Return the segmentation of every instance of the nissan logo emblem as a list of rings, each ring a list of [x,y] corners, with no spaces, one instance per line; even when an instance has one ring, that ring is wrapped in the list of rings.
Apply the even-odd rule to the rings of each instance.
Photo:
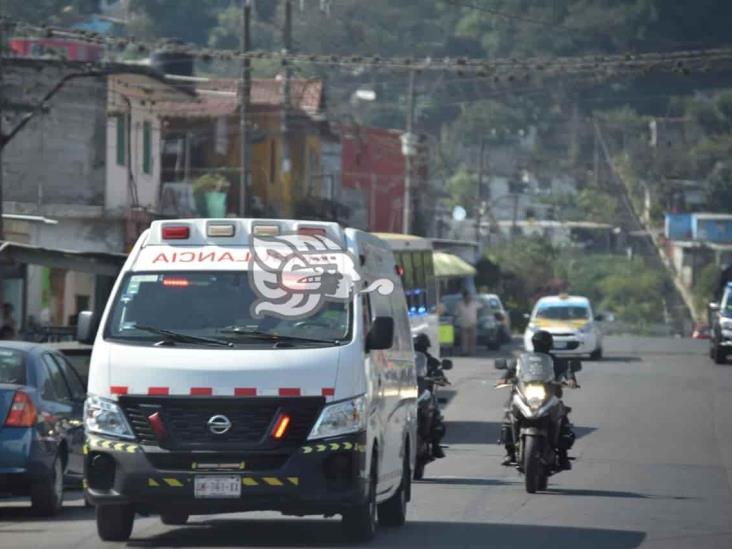
[[[222,435],[226,433],[231,429],[232,425],[231,421],[227,417],[223,415],[214,415],[208,420],[207,425],[209,429],[213,434],[218,435]]]

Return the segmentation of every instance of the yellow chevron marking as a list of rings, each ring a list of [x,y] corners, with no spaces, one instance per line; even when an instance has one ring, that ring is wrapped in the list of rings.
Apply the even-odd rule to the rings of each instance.
[[[182,483],[178,480],[174,478],[165,478],[163,479],[166,484],[171,487],[183,487]]]
[[[258,483],[254,478],[250,477],[242,477],[242,484],[245,486],[258,486]]]
[[[127,447],[128,446],[124,443],[118,443],[114,444],[114,450],[121,451],[125,451]]]
[[[246,463],[245,461],[241,461],[240,464],[239,468],[240,470],[244,470],[246,467]]]
[[[353,448],[353,444],[350,442],[344,442],[343,444],[343,448],[346,450],[350,450]]]
[[[128,445],[126,451],[128,453],[135,453],[138,451],[139,447],[135,445]]]
[[[88,455],[89,451],[89,444],[87,443],[86,442],[83,446],[83,455]]]
[[[317,445],[317,450],[319,453],[327,450],[327,447],[328,446],[320,444],[322,445]]]
[[[330,443],[330,447],[331,451],[339,450],[340,446],[338,443]]]
[[[302,448],[304,454],[309,454],[313,452],[313,448],[309,446],[306,446]]]
[[[263,481],[267,484],[271,486],[283,486],[283,482],[279,479],[275,477],[263,477]]]
[[[158,482],[154,479],[153,478],[149,478],[148,481],[148,487],[158,487],[160,486]]]
[[[287,477],[287,479],[291,484],[295,486],[299,486],[299,478],[297,477]]]

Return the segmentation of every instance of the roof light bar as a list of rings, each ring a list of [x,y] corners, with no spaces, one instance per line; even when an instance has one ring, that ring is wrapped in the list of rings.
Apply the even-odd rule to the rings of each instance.
[[[163,279],[163,285],[167,287],[188,287],[190,284],[190,280],[183,278],[169,278],[167,277]]]
[[[255,225],[252,230],[252,233],[256,236],[275,236],[280,234],[280,227],[277,225]]]
[[[235,234],[235,225],[232,223],[210,223],[207,227],[207,237],[233,237]]]
[[[319,227],[306,226],[304,227],[298,227],[298,235],[311,236],[321,236],[326,237],[326,232],[325,228]]]
[[[162,238],[165,240],[185,240],[189,239],[190,235],[190,227],[187,225],[164,225],[162,228]]]

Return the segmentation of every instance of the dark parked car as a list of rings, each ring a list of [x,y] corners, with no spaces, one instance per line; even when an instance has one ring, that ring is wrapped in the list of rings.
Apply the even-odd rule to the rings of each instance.
[[[497,320],[494,312],[487,302],[486,302],[479,296],[474,296],[474,299],[478,299],[481,305],[478,314],[477,341],[478,345],[484,345],[491,350],[495,350],[499,349],[503,340],[503,335],[501,326]],[[455,322],[457,304],[463,297],[458,294],[449,294],[442,297],[441,302],[444,309],[444,316],[452,317],[454,326],[454,345],[459,348],[460,342],[460,328]]]
[[[83,408],[86,391],[81,378],[63,355],[41,344],[0,340],[0,494],[29,495],[34,510],[40,515],[53,515],[62,508],[64,479],[80,481],[83,474],[83,447],[84,443]]]

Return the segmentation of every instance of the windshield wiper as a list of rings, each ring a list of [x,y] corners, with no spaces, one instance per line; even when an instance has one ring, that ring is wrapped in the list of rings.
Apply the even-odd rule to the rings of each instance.
[[[229,326],[219,330],[220,333],[239,335],[249,337],[256,339],[263,339],[275,341],[297,341],[301,342],[323,344],[338,345],[340,341],[331,339],[331,340],[308,338],[295,336],[281,335],[272,333],[253,330],[240,326]]]
[[[218,339],[191,335],[146,325],[136,324],[135,328],[140,330],[149,332],[163,336],[169,341],[174,341],[188,343],[197,343],[229,347],[234,347],[234,343]]]

